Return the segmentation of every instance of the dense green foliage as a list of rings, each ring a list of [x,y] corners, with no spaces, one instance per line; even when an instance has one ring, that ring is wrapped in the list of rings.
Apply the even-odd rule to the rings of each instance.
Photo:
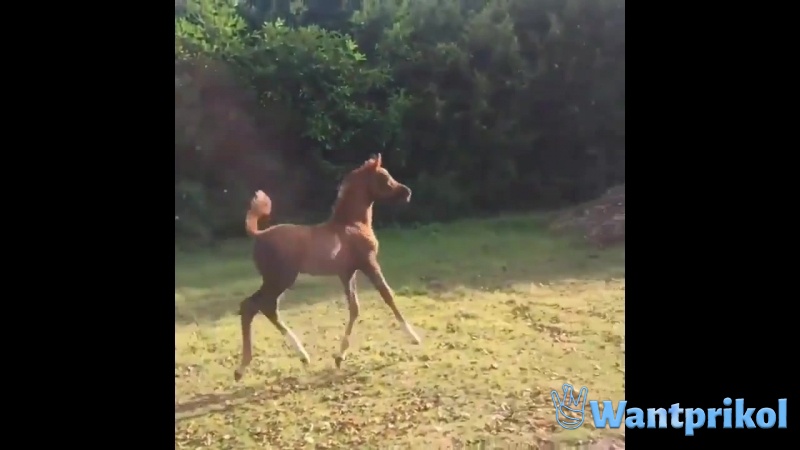
[[[411,206],[389,209],[380,217],[399,222],[439,220],[494,211],[554,207],[596,196],[610,185],[624,182],[625,117],[624,98],[625,65],[624,0],[253,0],[237,3],[226,0],[191,0],[176,9],[176,237],[206,240],[242,233],[242,213],[253,190],[262,187],[273,197],[278,220],[318,219],[328,213],[340,175],[376,152],[382,152],[392,174],[415,190]]]

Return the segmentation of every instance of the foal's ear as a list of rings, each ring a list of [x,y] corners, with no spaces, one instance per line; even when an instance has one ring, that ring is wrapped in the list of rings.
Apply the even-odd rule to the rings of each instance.
[[[369,159],[365,162],[364,166],[370,166],[373,168],[377,169],[381,167],[381,154],[379,153],[377,154],[372,154]]]

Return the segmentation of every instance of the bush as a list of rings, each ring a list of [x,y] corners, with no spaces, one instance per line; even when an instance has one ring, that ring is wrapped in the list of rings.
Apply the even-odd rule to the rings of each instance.
[[[394,175],[415,189],[414,205],[378,216],[401,223],[448,219],[485,212],[560,206],[598,196],[609,186],[624,182],[624,0],[366,0],[355,2],[260,1],[237,5],[221,0],[189,0],[184,11],[176,11],[176,209],[196,211],[193,225],[176,225],[176,233],[212,238],[241,233],[241,211],[232,214],[230,205],[243,210],[249,191],[262,187],[275,197],[277,210],[289,217],[308,218],[327,214],[339,177],[370,154],[381,151]]]

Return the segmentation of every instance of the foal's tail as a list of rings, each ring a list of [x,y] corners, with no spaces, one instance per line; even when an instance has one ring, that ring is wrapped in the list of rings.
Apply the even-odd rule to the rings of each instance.
[[[255,194],[250,204],[250,207],[246,215],[245,223],[245,227],[248,235],[252,237],[256,237],[265,233],[268,229],[258,230],[258,221],[263,217],[269,217],[271,212],[271,200],[263,191],[259,190]]]

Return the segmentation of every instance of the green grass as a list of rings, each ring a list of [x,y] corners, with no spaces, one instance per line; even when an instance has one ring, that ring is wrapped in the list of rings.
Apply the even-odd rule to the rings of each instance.
[[[213,252],[176,254],[175,324],[175,448],[278,448],[447,448],[455,443],[479,440],[502,447],[510,443],[572,442],[622,434],[622,431],[593,430],[587,405],[587,422],[580,430],[566,431],[557,426],[549,392],[565,382],[588,386],[590,399],[623,399],[624,390],[624,247],[597,251],[568,238],[548,235],[542,221],[530,215],[427,226],[414,230],[380,230],[382,271],[396,294],[398,306],[423,339],[422,346],[412,346],[368,281],[358,276],[362,313],[354,331],[350,354],[339,371],[332,362],[348,316],[338,278],[301,276],[282,302],[282,316],[303,342],[312,359],[306,369],[266,319],[259,315],[254,322],[254,361],[239,384],[231,379],[241,348],[237,311],[239,302],[257,288],[260,280],[251,264],[251,244],[245,241],[226,244]]]

